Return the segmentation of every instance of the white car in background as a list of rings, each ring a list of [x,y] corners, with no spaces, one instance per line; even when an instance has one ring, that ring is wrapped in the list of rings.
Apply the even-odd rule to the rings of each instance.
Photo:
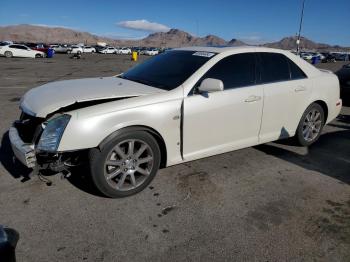
[[[310,53],[303,53],[301,54],[301,58],[303,58],[305,60],[311,60],[312,59],[314,55]]]
[[[97,52],[104,54],[114,54],[118,51],[113,47],[107,47],[105,48],[100,50]]]
[[[68,46],[62,45],[50,45],[50,49],[51,47],[55,52],[56,53],[67,53],[70,48],[66,47]]]
[[[319,53],[315,53],[314,56],[315,57],[319,58],[320,60],[324,60],[325,58],[325,56],[323,54]]]
[[[123,48],[116,49],[116,53],[119,54],[131,54],[132,52],[132,50],[131,49],[126,47],[121,47]]]
[[[83,48],[83,52],[86,53],[95,53],[96,51],[97,50],[93,47],[89,46],[84,46]]]
[[[100,191],[110,197],[122,197],[134,194],[144,189],[152,181],[158,169],[235,150],[294,136],[300,145],[308,146],[317,141],[321,134],[323,126],[333,120],[340,112],[342,104],[337,76],[326,70],[320,70],[288,51],[259,47],[243,47],[193,47],[174,49],[158,55],[117,76],[70,80],[48,83],[28,91],[21,100],[22,117],[10,128],[9,135],[13,150],[17,158],[28,167],[67,173],[70,167],[85,162],[89,163],[92,180]]]
[[[145,56],[146,55],[153,56],[159,54],[159,50],[155,49],[148,49],[144,51]]]
[[[83,52],[83,48],[80,46],[76,45],[72,45],[67,52],[67,53],[72,54],[82,54]]]
[[[2,55],[9,58],[11,57],[15,57],[34,58],[42,58],[46,56],[47,55],[43,52],[35,50],[33,50],[28,47],[24,45],[14,44],[10,44],[12,45],[8,45],[0,46],[0,55]]]

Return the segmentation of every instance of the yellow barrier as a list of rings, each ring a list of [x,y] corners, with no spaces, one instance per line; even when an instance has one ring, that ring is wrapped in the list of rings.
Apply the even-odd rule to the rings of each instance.
[[[134,51],[132,53],[132,61],[137,61],[138,57],[138,53]]]

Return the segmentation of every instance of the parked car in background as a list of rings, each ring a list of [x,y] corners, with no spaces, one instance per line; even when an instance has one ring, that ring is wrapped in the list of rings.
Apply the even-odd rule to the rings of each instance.
[[[334,54],[336,60],[339,61],[349,61],[350,59],[350,54],[346,53],[333,53],[333,56]]]
[[[314,56],[312,57],[316,57],[321,61],[326,58],[325,57],[322,53],[316,53],[312,55]]]
[[[324,63],[332,63],[336,62],[336,60],[334,56],[335,55],[333,55],[330,53],[322,53],[324,57],[325,58],[321,59],[321,62]]]
[[[0,46],[7,46],[11,44],[7,42],[0,42]]]
[[[235,150],[294,136],[299,144],[308,146],[316,142],[322,133],[323,126],[333,120],[340,112],[342,105],[339,95],[339,80],[331,71],[318,69],[288,51],[253,46],[255,47],[192,47],[175,49],[156,56],[117,76],[70,80],[49,83],[29,90],[21,100],[21,117],[8,132],[15,156],[28,167],[66,173],[71,166],[86,162],[89,166],[92,180],[101,192],[110,197],[125,197],[136,193],[147,187],[161,168]]]
[[[107,47],[105,48],[100,50],[97,52],[104,54],[115,54],[117,52],[115,48],[113,47]]]
[[[350,102],[350,64],[346,64],[348,65],[344,65],[341,69],[336,72],[337,77],[338,76],[340,84],[341,95],[342,99],[347,100],[345,101]]]
[[[302,58],[305,60],[312,60],[313,56],[313,54],[309,53],[301,53],[300,57],[301,55],[301,59]]]
[[[121,47],[123,48],[117,48],[116,51],[117,54],[131,54],[132,52],[130,48],[126,47]]]
[[[95,53],[96,51],[97,50],[93,47],[89,46],[84,46],[83,48],[83,52],[86,53]]]
[[[152,48],[145,50],[144,54],[146,55],[153,56],[159,54],[159,53],[158,49]]]
[[[106,48],[105,46],[97,45],[92,46],[94,47],[97,53],[100,53],[100,51]]]
[[[36,50],[33,50],[25,45],[15,44],[11,44],[13,45],[0,46],[0,55],[4,55],[4,56],[9,58],[11,57],[15,57],[34,58],[42,58],[46,56],[46,55],[44,52]]]
[[[72,50],[66,45],[50,45],[50,49],[51,47],[55,52],[56,53],[66,53],[70,50]]]
[[[45,44],[39,43],[27,43],[26,46],[27,46],[33,50],[41,51],[42,52],[47,53],[49,46]]]
[[[72,54],[82,54],[83,52],[83,48],[81,46],[73,45],[71,46],[70,47],[70,48],[67,52],[67,53]]]

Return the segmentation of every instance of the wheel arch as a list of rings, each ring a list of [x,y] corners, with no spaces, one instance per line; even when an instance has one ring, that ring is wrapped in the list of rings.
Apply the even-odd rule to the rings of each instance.
[[[98,146],[100,150],[110,141],[119,135],[127,132],[136,131],[142,131],[146,132],[154,137],[158,144],[160,149],[161,155],[160,169],[161,168],[165,168],[167,164],[167,150],[165,142],[163,138],[159,132],[152,128],[147,126],[139,125],[134,125],[136,126],[131,126],[125,127],[115,131],[104,139],[102,141]]]
[[[321,106],[324,112],[324,119],[325,123],[323,124],[327,123],[328,117],[328,107],[326,102],[322,100],[317,100],[312,103],[310,105],[314,103],[317,104]]]

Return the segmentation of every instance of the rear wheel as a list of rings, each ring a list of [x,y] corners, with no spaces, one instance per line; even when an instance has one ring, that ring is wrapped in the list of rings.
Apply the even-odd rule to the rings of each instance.
[[[42,58],[42,55],[40,54],[35,54],[35,58]]]
[[[9,58],[13,57],[13,53],[11,51],[7,51],[4,53],[5,57]]]
[[[302,117],[299,123],[298,128],[296,134],[297,143],[303,146],[308,146],[316,142],[321,134],[325,122],[324,115],[324,111],[322,107],[317,103],[313,103],[307,108]]]
[[[129,196],[137,193],[143,190],[154,178],[159,168],[160,162],[160,150],[158,144],[151,134],[141,131],[134,131],[132,132],[124,133],[109,141],[101,150],[97,149],[92,149],[89,156],[90,160],[90,167],[92,179],[98,190],[107,196],[115,198]]]

